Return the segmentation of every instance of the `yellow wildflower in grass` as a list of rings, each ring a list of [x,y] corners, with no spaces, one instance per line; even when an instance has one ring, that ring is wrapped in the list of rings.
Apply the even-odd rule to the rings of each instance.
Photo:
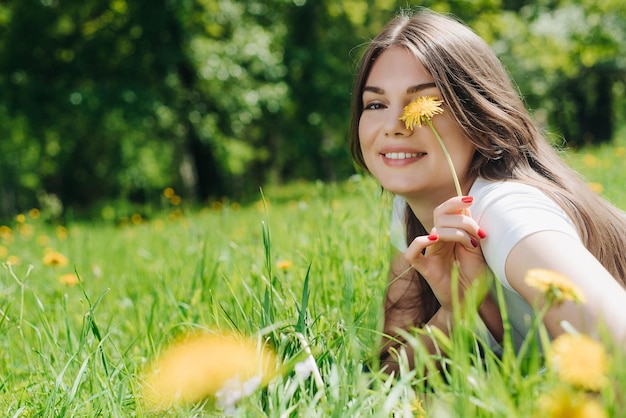
[[[583,334],[562,334],[553,341],[548,353],[548,362],[551,368],[554,369],[561,380],[578,387],[593,391],[598,391],[607,384],[608,380],[606,374],[608,370],[608,358],[604,346],[600,343]]]
[[[135,213],[131,215],[131,223],[135,225],[138,225],[142,223],[143,219],[140,213]]]
[[[592,397],[584,393],[559,388],[539,397],[537,404],[537,409],[534,416],[538,418],[607,418],[608,415],[599,402]]]
[[[71,287],[72,287],[79,283],[79,277],[74,273],[67,273],[69,274],[64,274],[59,277],[58,280],[59,282],[67,285]]]
[[[55,267],[62,267],[68,265],[68,259],[62,254],[56,251],[48,250],[43,257],[43,261],[44,265]]]
[[[26,220],[26,216],[23,214],[17,214],[15,218],[18,223],[24,223]]]
[[[444,113],[442,106],[443,101],[433,96],[421,96],[408,104],[404,109],[403,115],[399,119],[404,122],[407,129],[413,130],[415,126],[421,127],[423,123],[427,124],[435,136],[445,156],[452,175],[456,191],[458,196],[462,196],[460,185],[451,157],[445,145],[438,132],[434,126],[431,120],[435,115]]]
[[[163,196],[168,199],[172,198],[175,194],[174,188],[168,187],[163,190]]]
[[[585,154],[582,158],[583,164],[587,167],[592,168],[596,166],[598,162],[597,157],[591,154]]]
[[[7,263],[12,265],[16,265],[20,264],[20,259],[19,257],[14,255],[11,255],[7,257]]]
[[[38,219],[40,215],[40,213],[39,209],[35,208],[31,208],[28,213],[30,218],[33,219]]]
[[[181,204],[181,197],[177,195],[175,195],[170,198],[170,203],[175,206],[177,206]]]
[[[618,157],[624,156],[626,153],[626,148],[621,146],[617,146],[619,147],[615,147],[614,151],[614,155]]]
[[[293,266],[293,261],[289,260],[281,260],[277,261],[276,265],[279,269],[284,271],[289,269],[289,268]]]
[[[7,256],[8,254],[8,249],[5,247],[0,245],[0,258],[3,258]]]
[[[552,270],[540,269],[530,269],[523,280],[526,284],[542,292],[546,298],[559,304],[567,300],[571,300],[580,303],[585,303],[586,300],[582,290],[575,285],[565,276]]]
[[[11,228],[5,225],[1,225],[0,228],[0,238],[4,241],[8,241],[12,240],[13,236],[13,232]]]
[[[597,182],[589,182],[587,184],[590,189],[591,190],[597,194],[601,194],[602,193],[604,188],[602,184]]]
[[[266,385],[277,373],[278,360],[274,352],[258,343],[240,336],[221,334],[196,334],[183,337],[170,346],[150,364],[144,374],[143,389],[143,398],[152,409],[159,410],[166,409],[176,404],[194,403],[212,397],[224,408],[231,408],[241,397],[250,395],[258,388]]]

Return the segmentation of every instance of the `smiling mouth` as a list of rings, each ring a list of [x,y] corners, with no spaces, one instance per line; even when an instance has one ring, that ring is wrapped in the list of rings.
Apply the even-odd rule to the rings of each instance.
[[[386,158],[394,160],[400,160],[414,158],[425,155],[425,153],[413,153],[397,152],[393,152],[391,153],[387,153],[383,154]]]

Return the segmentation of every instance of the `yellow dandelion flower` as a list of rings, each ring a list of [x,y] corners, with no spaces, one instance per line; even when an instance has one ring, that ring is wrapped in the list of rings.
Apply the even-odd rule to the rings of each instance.
[[[8,254],[8,249],[6,247],[2,246],[0,246],[0,258],[3,258],[7,256]]]
[[[590,189],[597,194],[598,194],[602,193],[604,188],[602,184],[597,182],[589,182],[587,184]]]
[[[13,237],[13,232],[11,228],[5,225],[1,225],[0,228],[0,238],[4,240],[4,241],[8,241],[12,239]]]
[[[168,187],[163,190],[163,196],[168,199],[172,198],[175,194],[175,192],[173,188],[172,187]]]
[[[52,250],[47,251],[43,258],[44,265],[55,267],[62,267],[67,265],[68,261],[67,257],[60,253]]]
[[[434,116],[443,113],[442,105],[443,101],[439,100],[433,96],[422,96],[408,104],[405,108],[402,117],[399,119],[404,122],[407,129],[413,130],[415,125],[420,127]]]
[[[586,300],[582,290],[575,285],[565,276],[552,270],[540,269],[530,269],[527,273],[524,279],[526,284],[542,292],[546,298],[553,299],[558,305],[566,300],[570,300],[585,304]]]
[[[626,148],[621,146],[617,146],[619,147],[615,147],[614,152],[615,156],[620,157],[626,154]]]
[[[177,195],[175,195],[170,198],[170,203],[175,206],[176,206],[180,205],[181,201],[181,197]]]
[[[578,387],[593,391],[598,391],[607,383],[608,359],[604,346],[600,343],[583,334],[562,334],[553,341],[548,354],[548,361],[550,366],[554,369],[561,380]]]
[[[40,215],[40,213],[39,209],[35,208],[31,208],[28,213],[30,218],[33,219],[38,219]]]
[[[287,270],[291,267],[293,266],[293,261],[289,260],[279,260],[278,262],[277,260],[276,266],[281,270]]]
[[[175,404],[192,403],[211,397],[223,402],[223,406],[231,406],[240,398],[251,394],[259,387],[267,384],[275,376],[278,362],[275,353],[254,341],[231,335],[216,335],[200,334],[185,337],[177,341],[164,351],[147,369],[144,375],[143,390],[143,398],[152,409],[167,409]]]
[[[220,201],[212,201],[210,205],[211,205],[211,209],[217,211],[221,211],[223,208],[223,203]]]
[[[131,222],[135,225],[141,224],[143,220],[142,216],[138,213],[133,213],[135,214],[131,215]]]
[[[7,257],[7,263],[12,265],[16,265],[20,264],[20,259],[19,257],[14,255],[11,255]]]
[[[20,224],[25,222],[26,220],[26,216],[23,214],[18,214],[15,219],[16,219],[17,222],[20,223]]]
[[[59,277],[58,280],[59,282],[67,285],[71,287],[72,287],[79,283],[79,278],[76,274],[72,273],[67,273],[69,274],[64,274]]]
[[[582,157],[582,161],[585,166],[588,167],[592,168],[596,166],[598,162],[597,157],[591,154],[586,154]]]
[[[575,391],[570,391],[563,388],[558,388],[539,397],[537,404],[537,409],[534,416],[538,418],[608,418],[607,413],[599,403],[592,397],[586,394]]]

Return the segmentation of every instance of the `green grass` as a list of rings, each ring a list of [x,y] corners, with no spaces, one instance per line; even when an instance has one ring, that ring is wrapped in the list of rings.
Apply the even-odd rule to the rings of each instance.
[[[150,413],[141,401],[140,372],[176,335],[199,329],[232,331],[269,338],[281,358],[292,363],[302,358],[303,346],[299,332],[310,346],[323,379],[321,388],[312,377],[304,380],[290,372],[273,380],[268,387],[239,402],[237,416],[313,416],[330,417],[375,416],[413,416],[416,399],[421,400],[426,416],[511,417],[533,416],[538,397],[560,385],[553,373],[544,371],[539,360],[522,362],[509,351],[500,359],[492,354],[476,355],[472,313],[459,311],[460,325],[449,341],[441,340],[442,347],[449,347],[444,374],[432,373],[427,385],[422,369],[404,372],[396,381],[364,370],[379,338],[382,298],[385,290],[389,252],[387,234],[390,200],[370,179],[358,177],[341,184],[300,183],[264,189],[257,204],[244,207],[232,202],[215,202],[203,209],[164,210],[152,218],[116,225],[104,220],[91,223],[74,222],[61,230],[29,215],[0,230],[0,411],[5,417],[40,417],[221,416],[213,404],[184,405],[162,413]],[[578,152],[566,158],[591,181],[603,184],[603,194],[621,207],[626,207],[626,193],[620,177],[625,141],[623,134],[614,146]],[[610,373],[611,385],[597,396],[610,416],[617,417],[625,410],[626,374],[623,355],[616,353]],[[69,258],[67,266],[46,266],[41,259],[50,248]],[[81,278],[80,284],[72,287],[59,281],[61,275],[75,273]],[[435,359],[417,350],[421,364],[430,365]],[[278,261],[293,261],[291,266],[281,270]]]

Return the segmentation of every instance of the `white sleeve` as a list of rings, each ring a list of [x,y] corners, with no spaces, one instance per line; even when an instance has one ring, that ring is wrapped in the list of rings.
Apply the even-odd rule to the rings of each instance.
[[[510,252],[517,243],[525,237],[537,232],[546,230],[563,232],[580,240],[576,227],[566,213],[550,198],[538,189],[524,184],[508,182],[484,183],[485,187],[479,186],[474,194],[475,204],[470,208],[472,215],[488,236],[480,242],[485,259],[490,268],[501,283],[506,287],[513,290],[506,279],[505,270],[505,263]]]

